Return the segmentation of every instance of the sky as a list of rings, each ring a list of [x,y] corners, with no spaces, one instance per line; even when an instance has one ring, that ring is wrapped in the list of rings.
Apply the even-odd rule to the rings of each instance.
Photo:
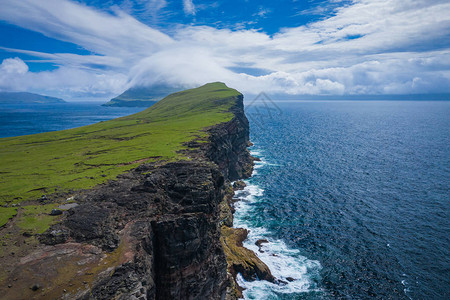
[[[133,86],[146,86],[165,84],[176,87],[188,88],[219,80],[246,94],[267,93],[281,95],[413,94],[450,93],[450,0],[285,0],[271,1],[241,0],[215,1],[181,0],[0,0],[0,91],[27,91],[63,98],[67,100],[108,99]]]

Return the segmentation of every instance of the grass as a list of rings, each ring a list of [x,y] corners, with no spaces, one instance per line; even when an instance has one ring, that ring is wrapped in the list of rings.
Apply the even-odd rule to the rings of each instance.
[[[0,207],[0,227],[4,225],[12,218],[17,214],[17,208],[15,207]]]
[[[160,160],[172,161],[185,158],[178,152],[184,148],[183,144],[197,137],[205,137],[207,133],[201,129],[220,123],[228,121],[232,118],[229,108],[236,103],[238,92],[222,83],[211,83],[201,87],[172,94],[142,112],[129,116],[78,128],[55,132],[0,139],[0,205],[18,203],[27,200],[34,200],[44,194],[48,195],[58,192],[65,192],[93,187],[135,167],[143,160],[149,161]],[[0,216],[7,215],[1,207]]]
[[[56,216],[50,216],[49,214],[54,207],[58,206],[54,204],[48,204],[46,205],[32,205],[23,207],[23,211],[22,214],[17,222],[18,227],[22,230],[28,232],[32,234],[40,234],[44,232],[54,223],[56,223],[59,218]]]

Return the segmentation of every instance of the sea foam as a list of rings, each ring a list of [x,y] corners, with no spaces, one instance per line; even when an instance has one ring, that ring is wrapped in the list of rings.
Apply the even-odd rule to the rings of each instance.
[[[319,273],[321,266],[318,261],[311,260],[301,255],[299,250],[291,248],[281,240],[272,238],[271,234],[266,228],[253,225],[251,221],[254,214],[254,204],[258,201],[264,200],[264,190],[257,184],[258,170],[272,164],[270,164],[261,157],[258,157],[262,160],[256,162],[252,179],[245,181],[247,185],[243,190],[237,191],[235,196],[241,200],[235,203],[234,227],[249,229],[249,233],[247,238],[244,242],[245,247],[255,252],[258,257],[269,267],[277,282],[273,283],[264,280],[250,281],[246,281],[239,273],[237,280],[239,285],[245,289],[243,293],[246,299],[278,299],[284,295],[292,294],[293,295],[315,291],[318,292],[317,283],[320,279]],[[262,239],[267,240],[267,243],[262,243],[259,248],[255,243]],[[261,156],[261,151],[253,151],[250,153],[254,156]]]

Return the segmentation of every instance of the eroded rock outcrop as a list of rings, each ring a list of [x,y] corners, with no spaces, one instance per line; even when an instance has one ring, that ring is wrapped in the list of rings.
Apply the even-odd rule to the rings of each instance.
[[[241,273],[245,280],[250,280],[263,279],[272,282],[276,281],[271,273],[269,268],[258,258],[254,252],[244,247],[242,243],[247,237],[248,231],[242,228],[231,228],[223,225],[222,230],[222,242],[227,258],[227,263],[231,266],[230,270],[232,274]]]

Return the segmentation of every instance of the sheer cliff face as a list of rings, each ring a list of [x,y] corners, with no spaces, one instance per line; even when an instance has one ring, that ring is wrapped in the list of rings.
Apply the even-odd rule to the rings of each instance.
[[[177,167],[176,178],[181,178],[173,188],[168,190],[172,208],[178,206],[175,213],[164,214],[161,219],[152,223],[155,236],[155,246],[158,250],[155,257],[157,294],[157,299],[224,299],[228,285],[226,259],[220,242],[219,209],[219,203],[224,199],[226,186],[224,182],[249,177],[252,171],[253,162],[247,148],[249,141],[249,123],[244,113],[243,98],[241,94],[236,99],[235,104],[231,109],[234,115],[232,120],[209,129],[209,142],[206,147],[202,147],[202,154],[212,163],[207,163],[208,167],[198,162]]]
[[[48,287],[48,281],[62,282],[61,264],[75,266],[66,272],[63,285],[65,292],[55,287],[42,291],[41,298],[58,297],[64,294],[66,298],[94,299],[224,299],[228,284],[226,260],[220,241],[219,204],[224,198],[227,181],[250,176],[252,163],[247,147],[249,139],[249,126],[243,110],[242,96],[238,96],[231,110],[235,116],[232,120],[209,128],[209,143],[199,143],[191,161],[142,165],[114,181],[78,195],[80,205],[70,210],[69,214],[62,223],[54,226],[40,237],[41,242],[49,246],[28,257],[18,269],[18,273],[30,267],[52,270],[43,282],[36,282],[41,286]]]
[[[210,130],[211,136],[211,142],[207,151],[207,154],[210,159],[217,164],[224,176],[231,181],[244,178],[251,177],[252,167],[253,164],[247,147],[249,143],[249,122],[244,113],[243,96],[241,95],[237,97],[236,105],[230,108],[234,115],[234,118],[229,122],[216,126]]]

